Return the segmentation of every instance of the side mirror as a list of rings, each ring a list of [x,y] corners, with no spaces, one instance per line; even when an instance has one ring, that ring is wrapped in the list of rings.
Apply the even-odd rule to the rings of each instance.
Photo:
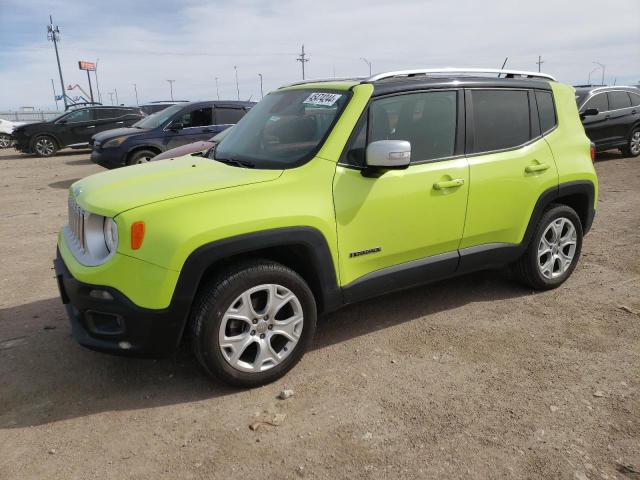
[[[599,112],[597,108],[589,108],[582,112],[582,116],[584,117],[589,116],[594,116],[599,114]]]
[[[399,140],[383,140],[370,143],[367,147],[365,156],[366,160],[366,167],[363,171],[363,176],[379,176],[384,170],[395,169],[405,169],[410,165],[411,151],[411,145],[409,141]]]
[[[170,130],[177,131],[183,129],[183,124],[180,122],[175,122],[171,124],[170,129]]]

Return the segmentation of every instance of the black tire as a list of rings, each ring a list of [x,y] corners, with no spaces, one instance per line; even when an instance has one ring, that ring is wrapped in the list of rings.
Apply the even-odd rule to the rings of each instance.
[[[626,146],[621,149],[624,155],[628,157],[635,157],[640,156],[640,128],[634,128],[630,134]]]
[[[55,155],[59,149],[59,146],[56,140],[52,137],[48,135],[39,135],[34,138],[32,142],[32,148],[33,153],[40,157],[50,157]]]
[[[556,288],[566,281],[575,268],[580,256],[583,238],[583,231],[580,219],[576,212],[570,206],[553,204],[543,214],[536,227],[533,235],[522,257],[512,265],[513,272],[519,281],[537,290],[547,290]],[[562,273],[553,278],[549,278],[542,273],[538,256],[538,248],[542,241],[542,237],[553,222],[564,217],[573,224],[576,233],[575,250],[569,267]],[[553,269],[555,269],[555,260],[553,260]]]
[[[7,148],[11,147],[12,141],[11,136],[7,134],[3,133],[0,133],[0,149]]]
[[[317,313],[314,296],[305,281],[294,271],[280,264],[264,260],[254,260],[228,269],[205,284],[200,290],[191,313],[190,326],[194,354],[207,372],[212,376],[228,384],[238,387],[255,387],[269,383],[283,376],[298,363],[311,343],[315,333]],[[225,314],[240,295],[253,287],[266,284],[274,284],[283,286],[296,296],[301,305],[303,317],[302,331],[297,342],[293,348],[281,362],[262,372],[246,372],[232,366],[223,354],[220,345],[219,334]],[[254,327],[250,325],[252,334],[256,334]]]
[[[133,165],[145,163],[149,162],[151,159],[157,155],[157,152],[150,150],[144,149],[142,150],[138,150],[130,154],[127,160],[127,165]]]

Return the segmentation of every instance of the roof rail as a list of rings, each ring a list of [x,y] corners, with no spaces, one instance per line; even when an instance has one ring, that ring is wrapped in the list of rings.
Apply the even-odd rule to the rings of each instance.
[[[333,78],[326,78],[305,80],[289,83],[278,88],[283,88],[293,86],[301,85],[309,83],[322,83],[346,81],[362,81],[366,80],[366,77],[337,77]]]
[[[537,72],[498,69],[476,68],[442,68],[438,69],[417,69],[394,71],[376,74],[368,78],[366,82],[372,82],[388,78],[419,75],[442,74],[459,74],[468,73],[477,74],[481,73],[503,75],[507,78],[521,77],[530,78],[538,78],[548,80],[557,81],[554,77],[548,74]]]

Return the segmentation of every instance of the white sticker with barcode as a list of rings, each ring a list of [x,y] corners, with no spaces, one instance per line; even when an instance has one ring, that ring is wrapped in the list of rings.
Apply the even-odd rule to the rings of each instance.
[[[303,104],[307,104],[323,106],[333,106],[336,102],[343,94],[330,93],[322,92],[314,92],[307,97],[307,99],[303,101]]]

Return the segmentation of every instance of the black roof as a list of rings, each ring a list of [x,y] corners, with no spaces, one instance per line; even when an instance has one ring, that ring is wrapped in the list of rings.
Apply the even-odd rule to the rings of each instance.
[[[392,77],[370,82],[366,81],[362,83],[371,83],[374,88],[373,96],[375,96],[406,91],[418,90],[423,89],[472,87],[507,88],[528,88],[550,90],[551,88],[549,80],[541,79],[513,78],[495,78],[483,76],[454,75],[438,76],[433,76],[417,75],[408,77]]]

